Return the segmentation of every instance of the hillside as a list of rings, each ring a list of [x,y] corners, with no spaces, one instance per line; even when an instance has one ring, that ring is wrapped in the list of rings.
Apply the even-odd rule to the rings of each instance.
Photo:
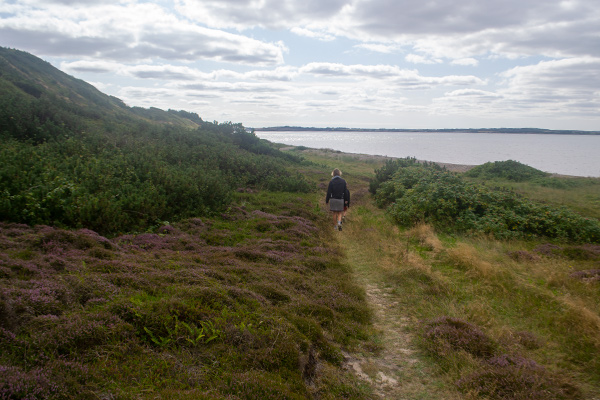
[[[39,140],[52,137],[52,132],[43,132],[53,125],[62,126],[70,130],[77,130],[79,124],[90,125],[91,122],[109,119],[131,124],[145,120],[193,128],[198,127],[201,122],[195,114],[184,114],[154,109],[129,108],[118,98],[104,94],[88,83],[64,73],[41,59],[22,51],[0,47],[0,90],[2,94],[0,98],[0,120],[3,124],[0,131],[10,130],[14,135]],[[30,118],[29,124],[21,119]],[[18,121],[19,125],[13,125]]]
[[[222,211],[230,202],[233,191],[239,188],[264,188],[293,191],[310,191],[309,184],[295,171],[301,160],[297,157],[282,153],[246,130],[241,124],[204,122],[197,114],[183,111],[131,108],[126,106],[119,100],[101,93],[85,82],[72,78],[33,56],[16,50],[0,49],[0,135],[2,142],[0,161],[4,167],[0,171],[0,219],[7,221],[32,224],[47,224],[75,228],[88,228],[107,235],[123,232],[145,230],[162,222]]]

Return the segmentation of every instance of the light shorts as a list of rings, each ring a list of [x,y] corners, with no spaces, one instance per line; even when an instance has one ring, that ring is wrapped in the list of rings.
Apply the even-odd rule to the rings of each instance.
[[[331,211],[339,212],[344,210],[344,200],[342,199],[336,199],[332,198],[329,200],[330,210]]]

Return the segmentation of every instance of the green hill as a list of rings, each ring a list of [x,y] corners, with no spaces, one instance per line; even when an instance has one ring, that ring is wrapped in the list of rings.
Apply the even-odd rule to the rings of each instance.
[[[183,111],[131,108],[118,99],[103,94],[90,85],[63,73],[38,58],[18,50],[0,49],[0,135],[2,142],[0,149],[0,162],[5,166],[0,172],[0,220],[32,224],[47,224],[76,228],[84,227],[109,235],[121,232],[144,230],[161,223],[186,217],[204,215],[224,209],[229,203],[234,189],[247,187],[306,192],[311,188],[296,171],[300,158],[282,153],[244,128],[241,124],[204,122],[197,114]]]

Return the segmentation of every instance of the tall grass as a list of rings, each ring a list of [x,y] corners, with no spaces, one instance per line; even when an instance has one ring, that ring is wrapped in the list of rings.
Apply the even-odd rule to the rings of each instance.
[[[548,243],[540,239],[497,240],[486,236],[468,236],[447,230],[437,231],[433,226],[421,223],[399,229],[366,198],[365,203],[352,210],[352,223],[343,234],[353,236],[344,240],[358,259],[377,258],[377,263],[359,262],[356,273],[367,276],[393,293],[397,309],[393,311],[409,319],[408,330],[421,350],[421,359],[434,368],[434,374],[446,383],[444,393],[437,392],[433,387],[423,388],[411,395],[425,398],[516,399],[579,399],[600,397],[600,330],[598,325],[600,316],[600,246],[562,242]],[[407,380],[417,379],[417,373],[412,371]]]

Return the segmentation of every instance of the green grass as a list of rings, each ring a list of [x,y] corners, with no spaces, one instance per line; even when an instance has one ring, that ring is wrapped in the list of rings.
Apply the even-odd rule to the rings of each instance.
[[[344,232],[343,242],[358,277],[393,293],[394,312],[411,321],[406,329],[413,335],[413,344],[421,350],[420,358],[423,368],[431,368],[433,376],[427,386],[402,393],[406,398],[496,398],[561,399],[594,398],[600,395],[600,366],[597,355],[600,350],[600,285],[599,281],[580,279],[574,272],[596,270],[600,256],[600,247],[562,242],[549,246],[542,240],[495,240],[491,238],[436,232],[429,226],[421,225],[406,229],[396,227],[382,211],[374,207],[370,198],[365,196],[364,202],[351,209],[351,220]],[[595,201],[600,179],[568,179],[565,187],[544,188],[539,181],[520,182],[494,181],[486,185],[510,186],[526,197],[572,208],[584,216],[597,218]],[[445,344],[443,337],[434,343],[425,335],[427,323],[444,317],[472,324],[495,344],[494,355],[483,357]],[[417,369],[410,369],[402,374],[409,383],[418,379]],[[363,179],[353,176],[354,190]],[[362,171],[361,166],[347,167],[349,171]],[[435,379],[440,379],[444,389],[440,391]],[[340,160],[336,159],[327,165],[340,165]]]
[[[508,188],[528,198],[553,205],[564,205],[583,215],[595,218],[600,220],[600,180],[592,178],[568,178],[551,177],[543,179],[524,182],[514,182],[506,180],[486,180],[486,185],[492,187],[496,186]]]

